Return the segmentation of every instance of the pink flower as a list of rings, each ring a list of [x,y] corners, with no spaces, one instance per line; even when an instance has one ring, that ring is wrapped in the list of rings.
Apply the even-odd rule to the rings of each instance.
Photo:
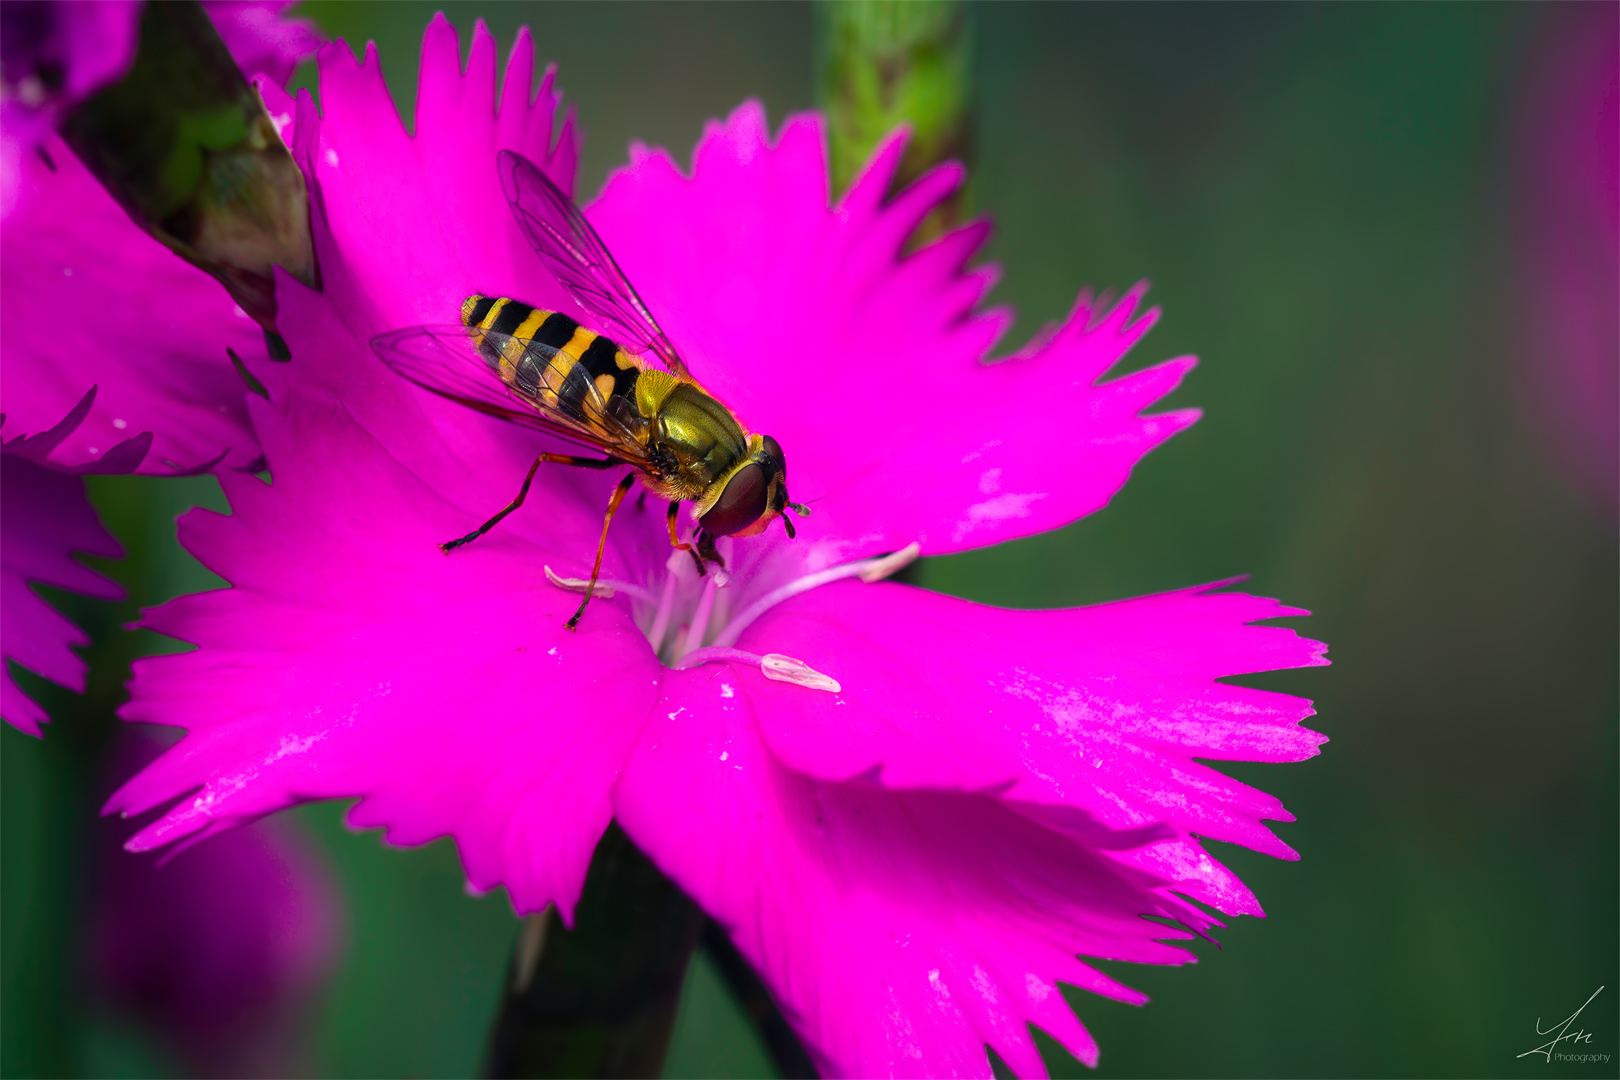
[[[22,181],[23,161],[49,140],[51,131],[75,105],[105,85],[122,77],[136,56],[141,5],[137,0],[7,0],[3,7],[3,29],[0,33],[0,192],[0,216],[9,215],[28,188]],[[208,0],[204,4],[231,54],[248,75],[262,73],[284,85],[298,62],[318,49],[322,38],[310,21],[282,17],[296,0]]]
[[[203,5],[232,56],[247,76],[264,75],[278,85],[285,85],[299,62],[312,56],[323,44],[324,38],[311,20],[286,17],[299,0],[203,0]]]
[[[1550,7],[1521,101],[1516,169],[1520,271],[1525,297],[1523,359],[1526,393],[1543,436],[1563,470],[1609,519],[1616,517],[1620,486],[1620,237],[1620,22],[1615,5],[1593,4]]]
[[[103,529],[85,495],[82,476],[46,467],[39,462],[76,426],[90,406],[90,396],[54,429],[29,439],[20,437],[0,445],[0,611],[0,716],[25,733],[40,736],[40,724],[49,720],[43,708],[24,694],[11,677],[11,660],[58,684],[82,692],[85,685],[85,663],[69,648],[90,643],[82,631],[30,588],[36,582],[110,600],[123,596],[121,588],[74,560],[73,553],[80,552],[114,558],[123,555],[120,547]],[[128,441],[106,452],[111,471],[118,471],[121,459],[143,452],[148,439]],[[81,471],[103,471],[92,464]]]
[[[260,454],[242,401],[248,389],[226,354],[231,348],[252,366],[268,362],[261,332],[212,277],[185,262],[134,224],[49,127],[53,111],[6,168],[8,213],[0,223],[0,412],[5,420],[7,475],[40,467],[71,472],[186,474],[215,468],[256,468]],[[83,687],[82,666],[67,649],[83,636],[26,589],[29,578],[79,590],[74,581],[102,581],[85,570],[33,574],[54,536],[100,554],[118,554],[115,544],[69,505],[84,508],[82,481],[66,475],[27,486],[29,492],[51,485],[59,494],[34,500],[29,532],[5,524],[7,598],[3,657],[33,667],[28,657],[54,656],[40,672],[69,686]],[[48,65],[61,52],[69,63],[68,87],[79,97],[122,72],[133,49],[136,4],[5,4],[6,30],[26,15],[52,34],[7,42],[7,70],[25,60]],[[214,5],[212,11],[237,58],[272,68],[279,78],[290,72],[298,52],[317,44],[307,23],[276,21],[283,2]],[[13,686],[7,672],[3,718],[34,734],[44,713]],[[69,519],[54,523],[43,517],[51,506],[62,506]],[[72,566],[65,542],[49,558]],[[23,448],[29,466],[15,465],[11,456]],[[80,590],[108,596],[104,582]],[[102,539],[87,543],[87,527]]]
[[[84,0],[68,4],[43,0],[11,0],[0,7],[0,219],[10,215],[21,197],[20,175],[25,158],[30,157],[67,111],[100,87],[121,77],[135,58],[140,4],[134,0]]]
[[[290,820],[263,821],[170,859],[133,858],[121,849],[132,824],[112,818],[101,822],[88,891],[90,898],[86,953],[89,988],[101,1003],[149,1022],[201,1075],[248,1076],[300,1075],[311,1063],[299,1060],[300,1030],[309,1019],[313,994],[330,973],[343,948],[342,899],[335,881],[303,832]],[[111,751],[108,772],[123,779],[154,759],[167,743],[149,731],[132,728],[122,732]]]
[[[1298,760],[1317,753],[1307,701],[1216,681],[1232,674],[1325,663],[1321,645],[1255,621],[1302,613],[1259,598],[1198,588],[1078,610],[1008,612],[877,580],[906,554],[960,551],[1057,527],[1104,505],[1142,455],[1197,418],[1192,411],[1142,415],[1192,368],[1190,357],[1099,382],[1153,323],[1136,290],[1109,308],[1083,294],[1070,319],[1012,360],[983,363],[1009,315],[975,311],[995,275],[965,266],[989,231],[981,222],[903,258],[905,238],[962,175],[944,167],[885,204],[904,138],[887,141],[839,204],[829,207],[821,120],[789,119],[773,143],[753,103],[705,131],[688,178],[664,152],[637,148],[587,213],[704,385],[785,450],[793,498],[814,502],[794,542],[779,531],[721,544],[730,574],[697,578],[686,555],[672,558],[661,506],[626,507],[613,525],[603,572],[615,595],[595,600],[576,633],[563,629],[580,598],[550,579],[586,576],[613,475],[547,466],[524,508],[474,545],[447,558],[436,548],[505,504],[544,440],[418,391],[370,355],[371,337],[402,326],[451,322],[474,291],[568,306],[527,245],[502,200],[495,153],[512,148],[568,187],[575,150],[567,128],[553,149],[549,81],[531,104],[532,49],[521,33],[497,96],[495,44],[480,24],[463,75],[455,33],[441,17],[426,31],[414,139],[400,125],[375,62],[335,45],[320,53],[322,116],[301,96],[294,125],[314,186],[322,294],[281,279],[282,325],[294,356],[248,410],[274,479],[222,475],[233,514],[188,514],[182,542],[233,587],[180,599],[149,614],[146,624],[199,648],[139,663],[125,718],[186,727],[186,738],[112,798],[109,812],[170,807],[130,843],[142,851],[231,827],[308,798],[358,797],[349,819],[406,845],[454,836],[474,888],[506,887],[517,911],[574,907],[593,848],[611,817],[721,924],[762,973],[824,1073],[988,1073],[987,1042],[1021,1074],[1044,1072],[1026,1024],[1037,1023],[1090,1063],[1098,1049],[1056,991],[1060,980],[1127,1001],[1145,1000],[1076,956],[1181,964],[1191,955],[1167,942],[1220,924],[1187,897],[1229,914],[1261,914],[1254,896],[1200,845],[1205,836],[1295,858],[1261,821],[1290,819],[1279,803],[1194,759]],[[780,653],[838,683],[782,680]]]
[[[52,135],[45,144],[55,169],[31,154],[21,170],[31,198],[0,226],[0,395],[9,430],[32,432],[50,429],[94,387],[97,392],[87,417],[52,450],[44,464],[71,469],[99,459],[109,447],[147,432],[149,451],[125,469],[158,476],[252,466],[260,455],[242,401],[249,391],[226,354],[230,348],[256,367],[267,360],[262,332],[211,276],[184,261],[136,226],[58,137]]]

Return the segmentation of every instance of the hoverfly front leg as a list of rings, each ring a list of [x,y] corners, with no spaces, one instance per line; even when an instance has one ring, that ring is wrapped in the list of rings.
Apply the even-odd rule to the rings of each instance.
[[[717,537],[702,529],[699,534],[697,546],[697,552],[701,557],[722,567],[726,565],[715,547]]]
[[[539,465],[543,462],[557,463],[596,469],[606,469],[623,463],[611,458],[600,460],[543,452],[532,464],[517,495],[510,504],[487,521],[476,530],[460,538],[440,544],[441,550],[448,554],[455,549],[470,543],[485,534],[508,515],[523,505]]]
[[[598,578],[610,524],[621,502],[634,482],[636,473],[632,471],[626,475],[613,491],[606,514],[589,582],[585,591],[585,595],[577,611],[569,620],[565,626],[570,630],[575,629],[583,615],[592,596]]]
[[[666,517],[671,544],[676,550],[687,551],[691,553],[700,576],[706,576],[706,568],[702,557],[692,544],[680,541],[677,532],[677,517],[679,506],[679,501],[670,501]]]

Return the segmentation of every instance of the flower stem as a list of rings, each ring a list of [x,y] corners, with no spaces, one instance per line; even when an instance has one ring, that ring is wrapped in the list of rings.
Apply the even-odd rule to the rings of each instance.
[[[689,960],[704,919],[696,905],[654,867],[615,823],[610,825],[596,849],[571,930],[564,926],[554,907],[533,917],[520,936],[509,971],[507,990],[487,1049],[486,1074],[491,1077],[646,1077],[661,1073]]]
[[[807,1080],[818,1076],[813,1064],[757,973],[736,948],[723,928],[712,919],[704,919],[701,943],[742,1010],[759,1032],[783,1080]]]

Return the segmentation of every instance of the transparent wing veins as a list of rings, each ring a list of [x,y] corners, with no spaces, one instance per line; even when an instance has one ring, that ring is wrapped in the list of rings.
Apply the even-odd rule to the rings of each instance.
[[[499,168],[503,189],[521,230],[545,265],[578,302],[601,321],[601,329],[625,348],[638,353],[652,352],[673,374],[690,379],[690,372],[578,206],[537,166],[510,150],[499,153]]]
[[[628,464],[645,467],[647,460],[638,433],[612,407],[592,382],[584,380],[583,414],[577,417],[561,406],[557,396],[567,379],[558,350],[527,339],[457,324],[409,327],[379,335],[371,340],[372,349],[389,368],[422,388],[476,411],[597,449]]]

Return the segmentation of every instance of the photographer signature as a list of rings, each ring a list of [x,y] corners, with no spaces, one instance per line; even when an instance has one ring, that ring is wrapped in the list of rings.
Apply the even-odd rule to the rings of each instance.
[[[1543,1031],[1538,1017],[1536,1025],[1537,1036],[1552,1034],[1556,1037],[1544,1045],[1517,1055],[1518,1059],[1534,1054],[1541,1054],[1549,1064],[1552,1059],[1554,1048],[1565,1041],[1575,1044],[1583,1042],[1590,1043],[1592,1035],[1580,1028],[1571,1034],[1568,1030],[1579,1015],[1605,987],[1601,985],[1587,1000],[1584,1004],[1562,1023]]]

